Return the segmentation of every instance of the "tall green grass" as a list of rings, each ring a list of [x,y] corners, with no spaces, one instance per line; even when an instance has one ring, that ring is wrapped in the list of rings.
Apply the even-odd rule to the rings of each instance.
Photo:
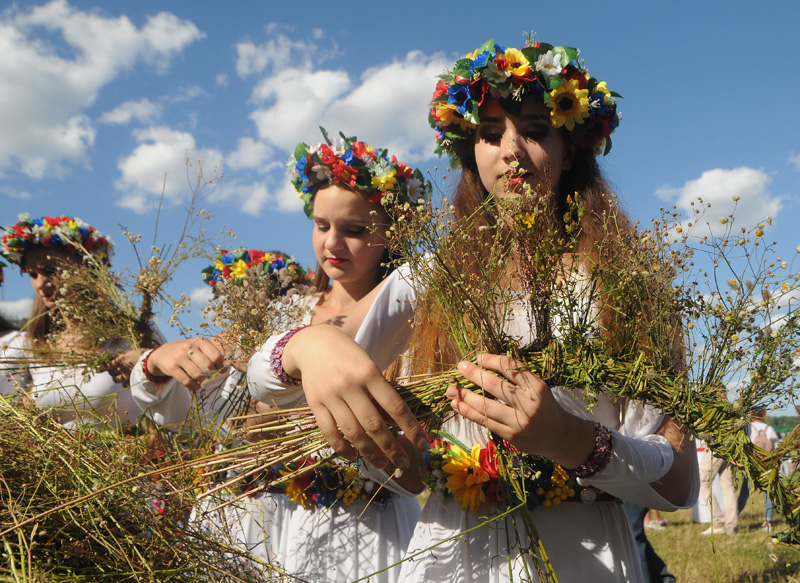
[[[762,492],[752,492],[749,501],[739,518],[739,526],[737,534],[708,536],[700,535],[710,525],[693,523],[690,509],[661,514],[669,523],[664,531],[647,531],[651,544],[664,561],[679,583],[800,583],[800,550],[772,544],[772,535],[785,527],[776,513],[773,519],[773,532],[769,534],[760,530],[764,516],[764,501]]]

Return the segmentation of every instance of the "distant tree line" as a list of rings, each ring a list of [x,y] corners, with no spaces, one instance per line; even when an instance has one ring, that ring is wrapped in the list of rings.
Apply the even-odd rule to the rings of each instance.
[[[777,433],[781,436],[785,435],[800,423],[800,416],[784,416],[767,416],[766,422],[774,428]]]

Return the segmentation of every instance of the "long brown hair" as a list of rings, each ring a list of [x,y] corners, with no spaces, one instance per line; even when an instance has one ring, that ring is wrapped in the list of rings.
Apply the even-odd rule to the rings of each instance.
[[[49,308],[45,305],[43,300],[37,294],[34,298],[31,315],[21,329],[27,332],[26,341],[30,349],[43,346],[47,339],[49,334],[55,330],[54,321]]]

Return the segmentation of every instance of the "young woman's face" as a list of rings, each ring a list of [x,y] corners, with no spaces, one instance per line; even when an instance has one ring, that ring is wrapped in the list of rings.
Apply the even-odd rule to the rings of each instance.
[[[78,260],[76,255],[71,254],[61,247],[51,247],[35,246],[25,251],[24,258],[25,269],[29,275],[35,294],[40,297],[47,308],[55,307],[58,296],[58,279],[59,271],[69,264],[77,264]]]
[[[366,283],[372,285],[377,282],[382,269],[381,264],[385,249],[385,242],[382,235],[390,221],[386,212],[379,204],[370,203],[364,195],[335,185],[331,185],[318,191],[315,196],[313,206],[314,227],[312,241],[317,260],[330,279],[342,283]]]
[[[523,101],[519,115],[507,113],[496,98],[490,96],[486,98],[479,111],[480,124],[475,133],[474,153],[479,176],[486,190],[501,197],[508,194],[522,192],[522,182],[526,182],[533,187],[546,186],[556,191],[563,170],[570,168],[572,155],[562,131],[551,124],[548,107],[529,98]]]

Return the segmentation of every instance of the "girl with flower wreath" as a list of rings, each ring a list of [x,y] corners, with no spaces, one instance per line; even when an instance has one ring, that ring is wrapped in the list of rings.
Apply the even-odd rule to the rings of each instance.
[[[228,328],[213,338],[195,337],[168,342],[142,354],[131,372],[131,389],[134,400],[154,423],[172,433],[191,435],[195,440],[215,444],[217,451],[246,444],[248,439],[257,441],[258,435],[246,435],[243,442],[233,430],[229,418],[267,413],[270,408],[252,401],[243,389],[245,368],[236,336],[247,332],[236,314],[227,314],[231,319]],[[265,315],[264,310],[270,310],[276,299],[284,298],[291,305],[302,303],[304,296],[293,294],[310,283],[309,274],[289,255],[280,251],[266,251],[244,247],[222,251],[213,258],[213,263],[202,271],[202,280],[212,288],[214,297],[210,310],[224,310],[230,299],[244,284],[253,295],[251,308],[264,328],[274,324],[275,317]],[[232,493],[227,489],[219,494],[209,497],[192,510],[191,522],[260,562],[269,563],[274,560],[269,547],[275,537],[274,521],[262,520],[267,503],[246,498],[230,503]],[[287,309],[285,319],[290,321],[305,309]],[[240,426],[258,423],[258,416],[234,422]],[[284,499],[276,497],[274,513]],[[156,503],[169,505],[169,501],[158,498]],[[215,481],[228,478],[217,472]],[[207,511],[221,503],[226,504],[217,510]],[[237,305],[231,310],[240,311],[242,307]],[[253,487],[249,480],[244,486]]]
[[[476,389],[451,386],[445,394],[457,416],[445,423],[445,440],[435,442],[426,456],[433,483],[441,483],[424,508],[402,566],[401,581],[562,581],[638,582],[644,579],[631,527],[619,499],[662,510],[692,507],[697,496],[699,481],[693,443],[678,424],[648,404],[617,401],[601,391],[590,413],[584,398],[589,389],[548,386],[534,374],[520,369],[523,363],[503,354],[480,354],[474,362],[460,361],[457,369]],[[442,75],[433,96],[429,120],[436,131],[439,154],[448,154],[454,167],[462,168],[453,206],[456,225],[468,225],[477,241],[514,217],[503,214],[526,191],[538,210],[533,224],[544,246],[569,237],[567,220],[578,197],[583,215],[571,247],[552,268],[565,276],[550,280],[556,285],[600,265],[632,238],[633,228],[612,201],[595,156],[610,151],[610,136],[619,123],[615,94],[587,73],[575,49],[532,42],[522,49],[506,48],[490,40]],[[285,343],[279,364],[286,375],[302,379],[307,399],[326,438],[337,451],[352,458],[356,450],[376,466],[409,464],[411,457],[384,420],[387,414],[417,446],[424,433],[392,386],[379,374],[383,364],[370,362],[368,344],[363,348],[351,340],[354,328],[376,340],[408,321],[415,296],[414,273],[381,289],[386,305],[408,306],[404,317],[374,313],[354,310],[349,326],[316,326],[300,331]],[[504,517],[495,492],[497,472],[494,441],[520,454],[512,458],[513,470],[530,477],[528,511],[549,562],[533,560],[536,544],[520,512]],[[457,363],[461,356],[437,320],[435,304],[423,304],[434,312],[416,320],[410,343],[412,370],[432,372],[433,363]],[[504,333],[523,347],[536,338],[538,330],[570,331],[564,322],[532,320],[525,304],[508,304]],[[525,291],[524,259],[514,246],[501,285]],[[592,316],[598,329],[613,344],[623,316],[611,309]],[[489,258],[466,257],[463,266],[464,282],[477,273]],[[674,338],[664,338],[664,345],[675,346],[675,363],[683,361]],[[548,470],[534,459],[551,459]],[[601,241],[613,248],[598,251]],[[546,472],[547,484],[536,482]]]
[[[427,198],[430,188],[419,170],[410,168],[381,150],[344,136],[331,141],[323,129],[326,141],[313,147],[299,143],[290,162],[292,180],[308,217],[314,221],[312,240],[318,263],[314,285],[318,292],[308,304],[312,310],[299,329],[333,319],[361,301],[361,306],[383,313],[388,307],[371,301],[383,282],[399,277],[385,243],[385,232],[398,218],[412,211]],[[288,575],[312,581],[347,582],[369,576],[370,581],[389,583],[397,580],[399,569],[390,567],[401,560],[420,511],[416,496],[423,486],[413,471],[397,478],[389,471],[361,464],[356,468],[327,463],[321,473],[333,472],[337,477],[332,480],[316,474],[309,488],[293,483],[286,493],[290,500],[275,519],[281,530],[277,537],[277,559]],[[247,376],[250,393],[263,403],[280,408],[292,408],[306,402],[302,386],[273,365],[288,335],[274,336],[249,360]],[[385,337],[384,352],[396,354],[399,343]]]
[[[67,278],[69,270],[87,264],[89,269],[106,269],[111,255],[112,245],[109,239],[79,219],[63,216],[32,219],[24,213],[16,224],[6,227],[2,239],[2,255],[29,275],[35,295],[31,316],[21,331],[5,339],[0,365],[0,390],[7,395],[17,395],[44,409],[50,410],[65,428],[76,428],[85,423],[94,424],[104,422],[130,427],[135,426],[140,410],[131,397],[127,381],[130,369],[138,354],[125,339],[109,339],[96,346],[76,330],[77,326],[71,308],[75,302],[87,301],[86,294],[81,294]],[[85,370],[57,364],[59,354],[69,354],[78,351],[106,351],[120,354],[104,371],[86,375]]]

